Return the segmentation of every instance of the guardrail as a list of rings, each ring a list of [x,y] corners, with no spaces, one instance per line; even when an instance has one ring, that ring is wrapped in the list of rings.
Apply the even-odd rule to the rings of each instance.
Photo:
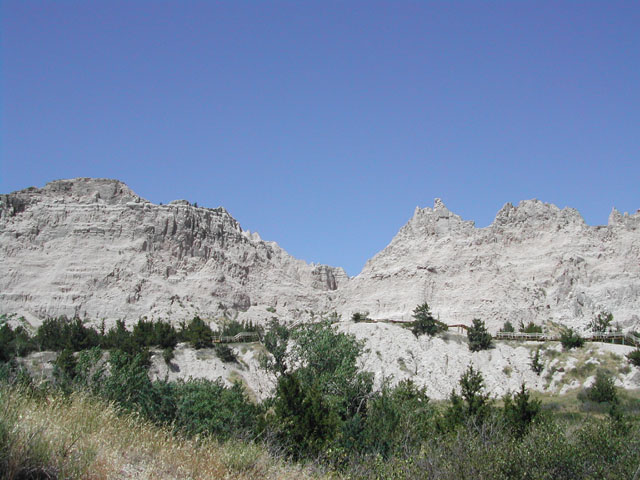
[[[232,343],[243,342],[260,341],[260,335],[256,332],[241,332],[233,336],[213,336],[213,343]]]
[[[583,337],[585,341],[600,342],[612,342],[618,341],[625,345],[640,346],[640,338],[628,333],[620,332],[599,332]],[[503,340],[530,341],[560,341],[560,336],[541,333],[504,332],[499,332],[494,335],[494,339]]]

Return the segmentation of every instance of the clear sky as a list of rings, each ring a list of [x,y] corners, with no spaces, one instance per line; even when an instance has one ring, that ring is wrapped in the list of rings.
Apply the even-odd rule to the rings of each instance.
[[[359,272],[366,260],[385,247],[417,206],[432,206],[435,196],[464,218],[486,227],[504,203],[532,198],[579,209],[589,224],[605,224],[612,207],[632,213],[640,208],[640,2],[521,2],[429,2],[321,1],[283,2],[6,0],[1,2],[0,192],[4,193],[57,179],[84,176],[119,178],[142,196],[156,203],[182,198],[210,207],[224,206],[243,226],[308,261],[343,266],[351,276]]]

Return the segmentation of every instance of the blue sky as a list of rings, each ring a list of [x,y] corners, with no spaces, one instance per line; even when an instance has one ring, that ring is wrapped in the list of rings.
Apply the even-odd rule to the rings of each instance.
[[[490,224],[502,204],[532,198],[579,209],[589,224],[605,224],[612,207],[633,213],[640,208],[640,2],[391,2],[321,1],[313,2],[113,1],[5,1],[1,2],[0,192],[4,193],[57,179],[84,176],[119,178],[142,196],[156,203],[182,198],[210,207],[225,206],[243,227],[275,241],[297,258],[344,267],[351,276],[359,272],[366,260],[385,247],[417,206],[429,206],[440,196],[450,209],[481,227]]]

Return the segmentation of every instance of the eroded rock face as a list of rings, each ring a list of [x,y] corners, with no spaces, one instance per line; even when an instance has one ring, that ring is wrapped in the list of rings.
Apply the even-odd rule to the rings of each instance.
[[[179,320],[190,318],[196,313],[210,318],[226,313],[244,312],[256,306],[273,306],[294,317],[300,309],[329,309],[327,291],[336,289],[348,279],[343,270],[321,265],[310,265],[289,255],[275,243],[262,241],[258,235],[245,232],[224,208],[197,208],[182,200],[166,205],[155,205],[139,197],[121,182],[114,180],[81,178],[51,182],[41,189],[32,188],[0,196],[0,308],[2,313],[19,313],[35,319],[64,314],[111,321],[122,318],[132,323],[142,316]]]
[[[448,210],[438,198],[432,208],[419,208],[386,248],[369,261],[360,274],[350,280],[342,269],[321,265],[310,265],[289,255],[274,242],[263,241],[258,234],[243,230],[224,208],[197,208],[184,199],[157,206],[139,197],[124,184],[115,180],[85,178],[50,182],[43,189],[30,188],[0,197],[0,313],[19,313],[36,320],[55,315],[77,315],[97,321],[123,318],[132,323],[142,316],[180,321],[197,314],[212,319],[225,313],[259,321],[269,317],[274,308],[283,320],[304,320],[304,312],[338,311],[346,321],[354,311],[366,311],[375,319],[409,320],[415,306],[426,301],[445,323],[471,323],[473,318],[481,318],[495,332],[505,320],[542,323],[549,320],[583,329],[598,311],[610,310],[624,329],[640,329],[640,213],[625,216],[614,210],[606,226],[588,227],[577,211],[532,200],[502,207],[491,226],[479,229]]]
[[[372,318],[411,319],[411,310],[425,300],[444,322],[470,324],[473,318],[483,319],[491,330],[497,330],[507,319],[517,326],[519,321],[541,323],[549,320],[583,329],[598,311],[610,310],[624,329],[640,327],[640,212],[630,216],[613,210],[607,226],[588,227],[576,209],[562,208],[535,200],[523,201],[517,207],[506,203],[490,226],[479,229],[448,210],[437,198],[433,208],[416,209],[413,217],[399,232],[387,247],[367,263],[362,272],[341,290],[337,308],[345,317],[355,311],[369,311]]]

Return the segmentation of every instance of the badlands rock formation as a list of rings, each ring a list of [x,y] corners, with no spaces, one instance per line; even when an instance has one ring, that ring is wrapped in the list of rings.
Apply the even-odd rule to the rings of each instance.
[[[520,321],[542,323],[549,320],[584,329],[596,313],[609,310],[624,329],[640,328],[640,213],[624,216],[614,209],[606,226],[588,226],[576,210],[568,208],[563,209],[535,200],[523,201],[516,207],[506,203],[490,226],[479,229],[448,210],[438,198],[432,208],[416,209],[414,216],[400,231],[388,246],[367,263],[362,272],[343,287],[336,308],[345,316],[354,311],[369,311],[372,318],[410,320],[412,308],[426,300],[435,314],[448,324],[470,324],[473,318],[484,319],[490,330],[496,331],[507,319],[517,326]]]
[[[542,323],[549,320],[583,329],[596,312],[610,310],[624,329],[640,328],[640,212],[630,216],[613,210],[607,226],[588,226],[577,211],[532,200],[504,206],[489,227],[479,229],[448,210],[438,198],[432,208],[419,209],[386,248],[368,262],[361,273],[350,280],[342,269],[306,263],[290,256],[276,244],[244,230],[223,208],[196,208],[183,199],[159,206],[142,199],[117,180],[83,178],[51,182],[42,189],[32,188],[0,196],[0,313],[20,313],[33,320],[60,314],[97,319],[136,321],[139,317],[185,320],[197,313],[209,319],[226,314],[261,320],[270,316],[266,309],[276,308],[279,316],[293,321],[304,317],[303,312],[336,310],[347,320],[354,311],[368,311],[376,319],[410,320],[413,308],[426,300],[445,323],[471,323],[472,318],[481,318],[495,331],[505,320]]]
[[[191,318],[197,313],[207,318],[228,314],[233,315],[257,306],[273,306],[294,319],[304,309],[329,309],[333,292],[349,279],[343,270],[322,265],[310,265],[289,255],[274,242],[265,242],[257,235],[243,230],[224,208],[197,208],[182,200],[172,202],[168,205],[155,205],[139,197],[121,182],[114,180],[81,178],[51,182],[41,189],[30,188],[0,197],[0,313],[17,313],[36,323],[47,316],[62,315],[109,321],[124,319],[131,323],[144,316],[175,321]]]
[[[42,189],[32,188],[0,196],[0,313],[24,315],[33,325],[52,315],[82,316],[92,321],[124,319],[130,324],[143,316],[156,319],[185,320],[196,314],[213,321],[225,315],[261,321],[275,315],[285,321],[305,321],[314,313],[337,311],[343,318],[340,328],[367,342],[368,351],[362,359],[364,368],[374,372],[379,382],[385,377],[410,378],[427,387],[431,397],[446,398],[469,362],[481,369],[489,389],[496,395],[518,388],[523,380],[532,388],[561,392],[585,382],[567,372],[584,370],[587,362],[618,370],[617,384],[630,388],[640,388],[640,371],[626,367],[622,357],[631,347],[593,343],[576,354],[559,353],[557,344],[544,345],[545,370],[539,378],[529,368],[531,351],[540,345],[497,342],[495,349],[471,354],[463,337],[452,332],[438,338],[416,337],[400,326],[384,323],[351,323],[351,313],[368,311],[371,318],[383,320],[410,320],[415,305],[427,301],[443,322],[470,324],[473,318],[481,318],[495,332],[505,320],[542,323],[552,321],[585,330],[595,314],[603,310],[611,311],[625,330],[640,330],[640,212],[630,216],[613,210],[607,226],[587,226],[578,212],[533,200],[503,207],[489,227],[479,229],[448,210],[438,199],[432,208],[419,209],[385,249],[368,262],[361,273],[350,280],[342,269],[306,263],[290,256],[278,246],[244,230],[223,208],[198,208],[183,200],[157,206],[143,199],[119,181],[84,178],[51,182]],[[181,345],[175,357],[176,371],[169,371],[157,356],[152,373],[159,377],[241,378],[257,397],[265,398],[274,381],[258,369],[255,347],[238,345],[233,347],[243,362],[226,366],[210,352],[194,351]]]

